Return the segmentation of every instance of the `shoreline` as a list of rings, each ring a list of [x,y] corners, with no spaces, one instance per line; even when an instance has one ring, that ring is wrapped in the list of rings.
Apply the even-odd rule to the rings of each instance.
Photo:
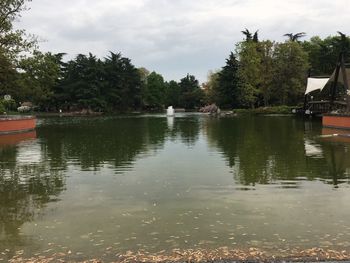
[[[231,249],[227,247],[222,247],[215,249],[174,249],[168,252],[162,251],[156,253],[152,253],[142,250],[134,252],[128,251],[123,254],[117,253],[111,248],[107,248],[102,258],[95,258],[85,259],[82,255],[78,256],[69,250],[67,253],[55,253],[51,255],[37,255],[36,257],[26,258],[22,257],[22,254],[18,254],[7,261],[11,263],[33,262],[37,263],[60,262],[118,262],[123,263],[140,262],[144,263],[149,262],[163,263],[168,262],[176,263],[191,262],[213,262],[217,263],[234,262],[240,263],[241,262],[350,262],[350,250],[337,250],[318,248],[316,247],[302,250],[298,249],[285,250],[281,251],[278,250],[274,253],[255,248],[239,249]]]
[[[22,116],[30,115],[34,115],[38,117],[62,117],[99,116],[122,115],[127,115],[150,114],[159,114],[166,113],[166,109],[162,110],[156,111],[145,111],[139,110],[120,112],[99,112],[85,111],[63,112],[36,112],[32,111],[27,113],[12,112],[8,112],[8,115],[24,115]],[[293,115],[292,111],[296,106],[270,106],[268,107],[262,107],[251,109],[253,108],[243,109],[221,109],[221,114],[226,115],[229,113],[234,115],[239,114],[239,115],[244,114],[263,115],[270,114],[275,115],[273,114]],[[184,109],[175,109],[175,113],[203,113],[196,109]],[[202,114],[207,114],[206,112]]]

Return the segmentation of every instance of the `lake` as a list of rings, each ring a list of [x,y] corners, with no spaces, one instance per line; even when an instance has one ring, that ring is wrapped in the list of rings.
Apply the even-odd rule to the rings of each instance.
[[[177,114],[175,118],[158,115],[115,116],[105,117],[64,117],[40,118],[35,132],[0,137],[0,261],[6,261],[11,258],[50,257],[63,257],[71,260],[102,259],[107,261],[116,260],[118,254],[142,252],[147,253],[167,253],[175,249],[185,250],[192,249],[212,250],[223,247],[245,250],[255,248],[268,253],[287,254],[295,251],[316,248],[344,251],[350,251],[350,139],[319,137],[324,131],[319,120],[305,120],[289,116],[245,116],[218,118],[197,114]]]

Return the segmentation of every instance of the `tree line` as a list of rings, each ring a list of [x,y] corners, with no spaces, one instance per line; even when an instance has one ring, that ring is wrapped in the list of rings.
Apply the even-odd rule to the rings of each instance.
[[[302,32],[294,34],[288,33],[284,35],[287,39],[283,42],[279,42],[268,40],[259,41],[258,32],[252,33],[247,29],[241,32],[245,35],[245,40],[237,43],[235,49],[226,60],[226,64],[220,70],[209,73],[208,80],[204,86],[208,100],[217,103],[220,107],[227,108],[250,108],[279,105],[296,105],[302,103],[308,75],[315,76],[330,76],[335,68],[340,52],[344,52],[345,60],[349,61],[350,38],[338,31],[339,35],[334,36],[330,36],[324,39],[317,36],[312,37],[310,40],[300,41],[306,34]],[[323,94],[325,97],[329,94]]]
[[[62,53],[39,52],[36,39],[22,30],[14,30],[13,22],[25,8],[26,0],[5,0],[0,3],[0,96],[8,94],[14,99],[10,101],[0,100],[0,111],[13,110],[22,102],[29,101],[42,111],[74,111],[84,109],[101,112],[115,112],[139,110],[159,110],[170,105],[183,108],[194,109],[204,105],[214,103],[223,108],[251,108],[275,105],[295,105],[302,102],[308,73],[315,75],[330,75],[334,68],[340,51],[344,51],[347,59],[350,46],[350,39],[344,35],[332,36],[322,39],[316,36],[302,42],[305,32],[285,34],[286,40],[282,42],[259,39],[258,31],[250,32],[247,28],[242,33],[245,39],[237,43],[221,69],[210,73],[206,82],[201,85],[195,76],[188,74],[179,81],[165,81],[162,75],[156,72],[150,72],[144,68],[136,68],[129,58],[123,57],[121,53],[110,52],[105,58],[99,58],[92,54],[80,54],[68,61],[64,60],[66,54]]]

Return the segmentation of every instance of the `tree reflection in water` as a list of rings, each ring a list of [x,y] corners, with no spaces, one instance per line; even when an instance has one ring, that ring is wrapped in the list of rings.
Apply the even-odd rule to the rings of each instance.
[[[225,157],[229,166],[232,167],[235,180],[244,185],[267,184],[272,184],[278,180],[289,181],[287,187],[297,187],[297,183],[298,179],[305,178],[308,180],[321,179],[328,182],[330,178],[335,186],[340,178],[349,180],[349,174],[350,160],[347,152],[350,144],[336,144],[320,139],[314,134],[308,134],[304,129],[304,121],[299,119],[284,117],[264,117],[250,117],[231,119],[208,119],[205,125],[207,131],[209,144],[219,149]],[[310,136],[315,139],[323,154],[322,156],[308,156],[305,152],[305,137]],[[319,135],[320,127],[315,128]]]
[[[244,117],[219,119],[194,116],[177,117],[172,119],[161,117],[135,117],[120,117],[59,119],[45,120],[45,124],[38,127],[37,132],[38,139],[21,143],[17,142],[11,145],[0,142],[0,250],[9,247],[17,247],[29,242],[36,242],[30,238],[21,235],[21,227],[27,222],[35,221],[38,216],[48,212],[45,208],[51,202],[57,201],[65,190],[67,177],[71,168],[82,171],[100,171],[106,166],[114,172],[119,173],[132,168],[137,160],[149,155],[154,155],[164,148],[167,141],[193,148],[198,143],[207,144],[222,155],[231,168],[236,182],[243,185],[275,184],[279,187],[297,188],[303,180],[321,180],[328,184],[336,185],[349,181],[350,158],[347,152],[350,144],[319,139],[315,134],[320,134],[320,127],[315,127],[313,131],[306,131],[303,120],[286,117]],[[31,155],[36,155],[40,157],[24,161],[20,157],[24,150],[29,150]],[[319,154],[308,154],[306,148],[307,142],[318,148]],[[203,142],[200,138],[208,140]]]
[[[34,141],[36,134],[27,134],[17,135],[16,139],[10,141],[7,137],[0,141],[0,235],[1,244],[0,249],[12,246],[18,246],[26,241],[20,234],[23,223],[34,221],[37,216],[44,212],[43,208],[50,202],[57,201],[61,193],[65,190],[68,166],[80,166],[80,170],[98,170],[105,165],[113,167],[115,171],[120,171],[122,167],[131,168],[136,159],[143,155],[151,154],[162,148],[167,138],[178,138],[185,144],[189,146],[194,145],[198,138],[200,130],[199,120],[195,118],[177,118],[170,126],[166,118],[153,118],[134,117],[130,118],[91,118],[57,119],[46,120],[46,124],[37,128],[37,135],[38,139]],[[23,150],[30,150],[29,154],[33,157],[42,156],[35,161],[29,160],[23,162],[17,158]],[[29,138],[33,141],[26,142]]]
[[[25,238],[20,235],[22,225],[35,219],[41,212],[43,207],[49,202],[55,200],[64,189],[65,185],[65,181],[64,177],[60,171],[53,169],[45,162],[35,163],[28,162],[24,163],[18,162],[18,158],[19,152],[28,146],[27,143],[34,144],[35,134],[21,134],[10,136],[2,137],[0,141],[0,235],[0,249],[20,245],[25,242]],[[31,152],[34,155],[39,153]]]

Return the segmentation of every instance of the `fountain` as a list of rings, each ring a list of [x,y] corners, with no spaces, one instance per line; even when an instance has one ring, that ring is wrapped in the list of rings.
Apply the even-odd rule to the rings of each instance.
[[[175,114],[175,112],[173,106],[169,106],[167,109],[167,116],[174,116]]]

